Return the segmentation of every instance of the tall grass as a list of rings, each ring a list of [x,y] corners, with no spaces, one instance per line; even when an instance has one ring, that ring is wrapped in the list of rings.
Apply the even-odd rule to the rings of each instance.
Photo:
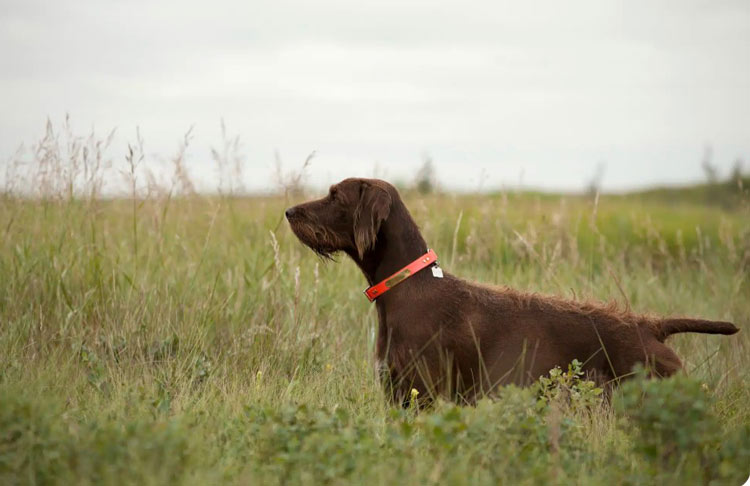
[[[351,262],[324,263],[301,246],[283,223],[281,214],[298,190],[276,197],[236,197],[228,180],[222,195],[195,195],[183,159],[190,137],[172,160],[176,176],[162,186],[142,171],[144,154],[140,137],[127,152],[130,197],[102,199],[107,139],[76,138],[63,144],[50,126],[29,163],[7,179],[0,212],[0,482],[10,484],[378,483],[451,484],[621,483],[740,484],[750,472],[749,346],[750,298],[750,216],[747,204],[728,207],[624,197],[581,197],[504,193],[495,195],[405,194],[407,204],[448,271],[472,279],[582,299],[615,299],[637,311],[702,316],[736,322],[744,331],[731,337],[680,334],[669,341],[684,359],[687,375],[663,382],[639,381],[613,397],[615,408],[596,399],[572,369],[528,391],[509,387],[471,409],[442,404],[425,411],[391,409],[372,370],[376,320],[374,309],[360,293],[365,282]],[[241,170],[234,140],[213,154],[222,169]]]

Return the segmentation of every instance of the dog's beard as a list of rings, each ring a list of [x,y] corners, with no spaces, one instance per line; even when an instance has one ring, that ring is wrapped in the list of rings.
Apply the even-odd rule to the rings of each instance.
[[[333,254],[340,251],[339,245],[328,231],[324,228],[304,221],[294,220],[289,220],[290,226],[293,232],[301,242],[315,252],[319,256],[324,259],[333,260]]]

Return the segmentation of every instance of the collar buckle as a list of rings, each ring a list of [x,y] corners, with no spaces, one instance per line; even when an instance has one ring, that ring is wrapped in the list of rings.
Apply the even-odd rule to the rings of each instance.
[[[397,285],[423,269],[433,265],[438,265],[438,256],[431,248],[427,252],[379,283],[369,287],[363,291],[367,298],[372,302],[386,292]],[[442,269],[439,277],[433,270],[433,275],[442,279]]]

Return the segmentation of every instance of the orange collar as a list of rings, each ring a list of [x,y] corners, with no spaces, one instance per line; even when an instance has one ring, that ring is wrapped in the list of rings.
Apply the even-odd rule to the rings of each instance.
[[[386,292],[411,276],[423,269],[433,264],[437,264],[437,255],[431,248],[426,253],[384,280],[364,290],[365,296],[372,302]]]

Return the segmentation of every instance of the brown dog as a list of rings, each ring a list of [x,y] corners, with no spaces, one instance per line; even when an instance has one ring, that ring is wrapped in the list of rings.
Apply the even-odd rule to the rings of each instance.
[[[644,363],[656,376],[669,376],[682,368],[679,357],[663,343],[670,334],[685,332],[732,334],[739,330],[731,323],[687,318],[656,318],[638,315],[608,307],[570,301],[470,283],[446,273],[443,277],[426,267],[379,296],[376,301],[379,323],[376,358],[389,381],[394,401],[404,403],[412,387],[418,389],[422,397],[440,395],[469,401],[501,384],[513,383],[526,385],[556,366],[564,367],[574,359],[582,361],[589,376],[600,384],[612,383],[630,374],[635,364]],[[368,179],[347,179],[331,187],[326,197],[290,208],[285,213],[295,235],[306,245],[325,258],[340,250],[349,255],[361,269],[370,285],[380,282],[425,254],[429,248],[395,188],[384,181]]]

